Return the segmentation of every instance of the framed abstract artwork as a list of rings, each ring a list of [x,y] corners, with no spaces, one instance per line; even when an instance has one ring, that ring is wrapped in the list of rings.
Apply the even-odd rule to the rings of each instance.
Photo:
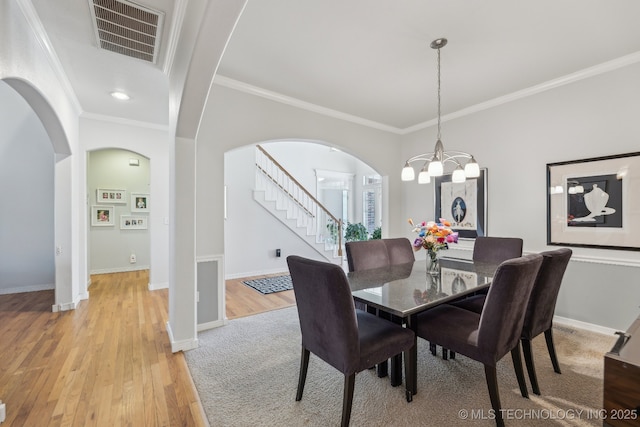
[[[547,244],[553,245],[625,250],[640,250],[640,153],[631,153],[547,164]]]
[[[480,236],[485,236],[487,232],[487,168],[482,168],[478,178],[471,178],[462,183],[453,183],[451,174],[435,178],[435,219],[444,218],[450,221],[452,230],[458,232],[460,238],[473,239]]]

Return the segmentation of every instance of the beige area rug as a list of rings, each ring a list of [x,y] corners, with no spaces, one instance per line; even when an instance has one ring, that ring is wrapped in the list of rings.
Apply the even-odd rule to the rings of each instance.
[[[342,403],[343,375],[312,354],[303,398],[299,403],[295,401],[300,352],[300,334],[296,308],[291,307],[253,316],[231,320],[227,326],[199,333],[199,348],[185,352],[186,360],[211,426],[336,426],[340,424]],[[431,355],[424,340],[418,339],[418,393],[410,404],[405,401],[404,385],[391,388],[388,378],[378,378],[373,369],[357,374],[351,421],[351,426],[494,426],[489,398],[482,365],[458,354],[455,360],[447,360]],[[562,374],[554,374],[542,335],[533,341],[535,363],[542,395],[525,399],[521,397],[509,354],[498,363],[498,379],[506,424],[513,426],[601,426],[603,356],[613,345],[615,337],[561,327],[556,327],[554,333]]]

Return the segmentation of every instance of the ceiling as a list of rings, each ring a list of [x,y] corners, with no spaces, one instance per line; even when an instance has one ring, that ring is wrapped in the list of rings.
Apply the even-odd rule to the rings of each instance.
[[[262,91],[361,119],[400,132],[433,120],[437,114],[437,53],[428,46],[435,38],[446,37],[450,43],[442,49],[442,114],[445,115],[630,55],[635,62],[640,54],[640,2],[636,0],[547,0],[525,1],[503,0],[446,1],[418,0],[249,0],[227,47],[218,71],[225,81],[258,88]],[[175,28],[174,15],[175,0],[138,0],[139,4],[165,12],[165,20],[158,62],[154,64],[98,49],[92,24],[88,0],[31,0],[86,114],[105,115],[162,125],[168,123],[168,85],[166,72],[171,66],[167,48]],[[115,89],[127,90],[133,98],[127,103],[113,100],[108,94]]]

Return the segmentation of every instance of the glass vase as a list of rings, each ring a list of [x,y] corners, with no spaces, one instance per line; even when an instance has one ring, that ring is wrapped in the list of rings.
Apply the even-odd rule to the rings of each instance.
[[[427,264],[427,273],[433,276],[439,276],[440,274],[440,264],[437,251],[428,251]]]

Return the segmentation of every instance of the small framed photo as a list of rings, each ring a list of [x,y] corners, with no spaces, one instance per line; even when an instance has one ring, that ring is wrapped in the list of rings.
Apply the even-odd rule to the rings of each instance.
[[[95,205],[91,207],[91,226],[114,226],[114,206],[97,206]]]
[[[640,152],[631,153],[594,158],[583,159],[547,164],[547,244],[552,245],[621,250],[640,251],[640,196]]]
[[[118,189],[105,189],[98,188],[96,191],[96,199],[97,203],[122,204],[127,204],[126,190]]]
[[[124,215],[120,215],[120,229],[127,230],[138,229],[136,230],[147,229],[148,217],[144,216]]]
[[[149,203],[150,199],[149,198],[149,194],[143,193],[131,193],[131,212],[149,212],[149,207],[150,209]]]

